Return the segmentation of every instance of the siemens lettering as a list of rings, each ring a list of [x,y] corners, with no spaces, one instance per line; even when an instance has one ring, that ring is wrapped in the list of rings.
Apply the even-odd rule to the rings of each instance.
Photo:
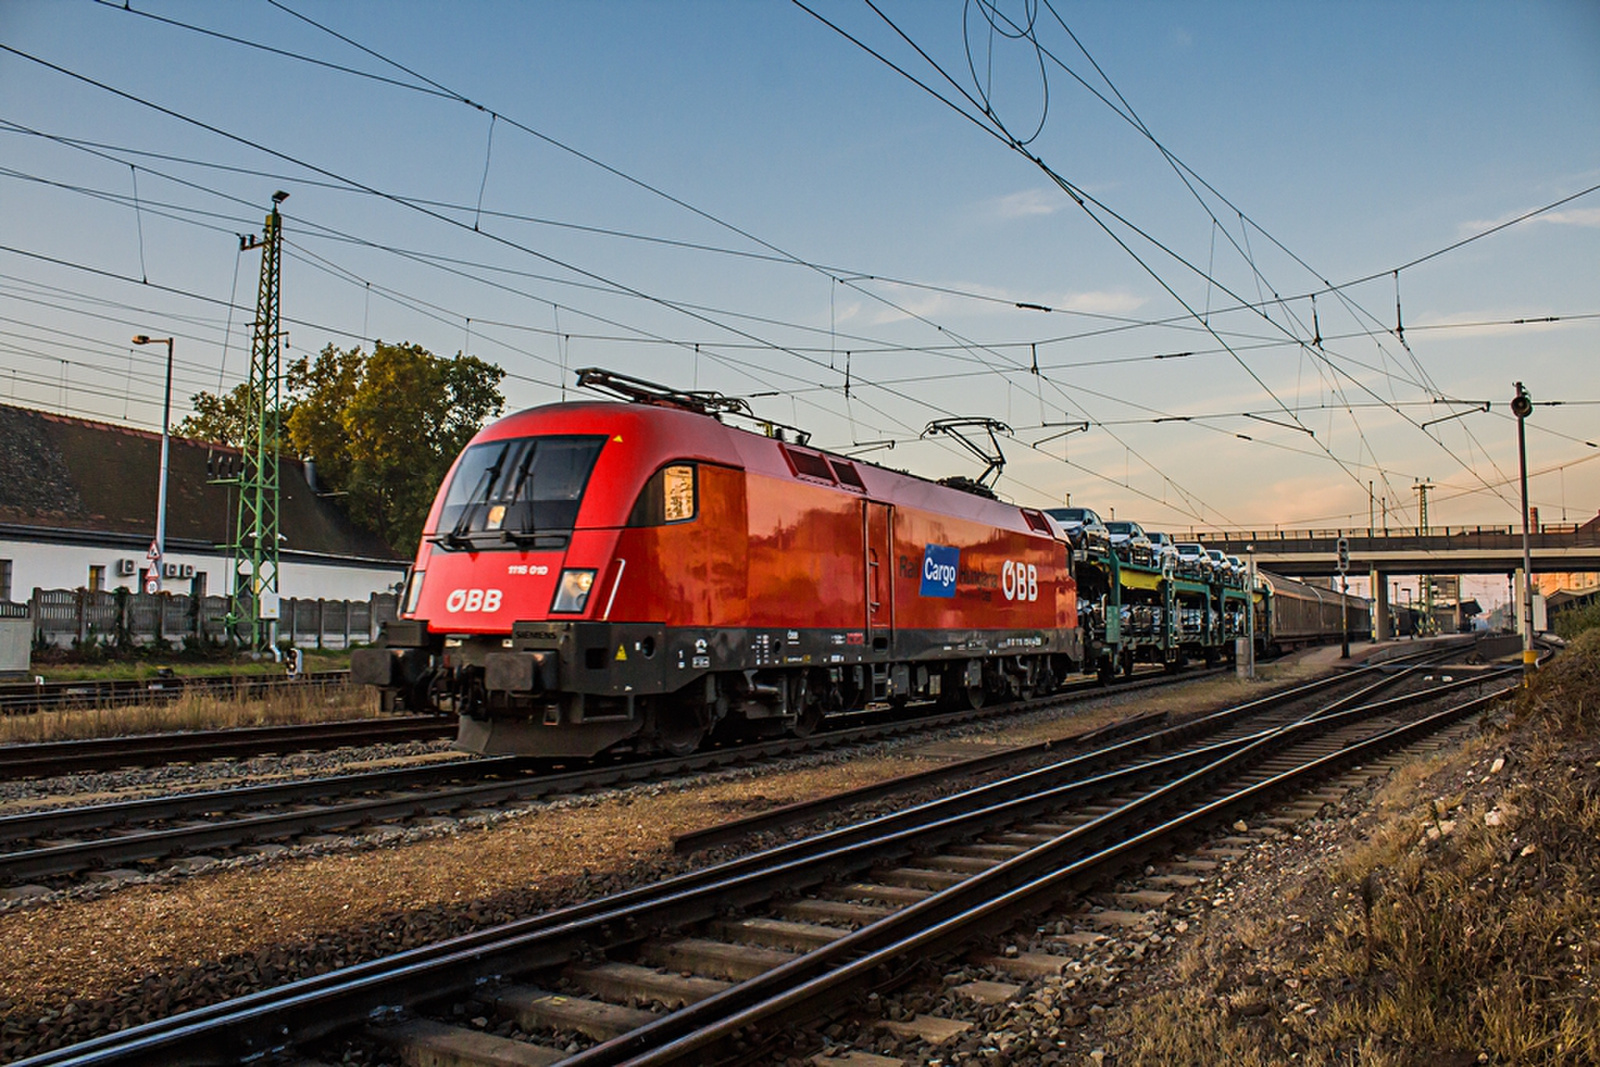
[[[920,596],[952,598],[956,595],[957,576],[959,569],[959,549],[955,547],[928,544],[925,549],[921,580]]]

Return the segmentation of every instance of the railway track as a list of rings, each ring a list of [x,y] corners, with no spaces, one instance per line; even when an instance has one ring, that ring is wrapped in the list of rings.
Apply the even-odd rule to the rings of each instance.
[[[180,858],[233,849],[490,808],[508,803],[712,770],[723,767],[872,742],[1101,697],[1109,690],[1091,682],[1033,702],[913,718],[884,715],[863,716],[857,725],[841,724],[805,739],[788,738],[708,750],[687,756],[607,762],[554,771],[539,761],[518,757],[489,757],[77,807],[60,807],[0,818],[0,886],[91,873],[119,876],[147,873]],[[1128,692],[1191,680],[1202,675],[1169,676],[1157,672],[1108,691]],[[937,769],[950,777],[979,772],[981,767],[960,765]],[[416,717],[418,729],[437,722],[437,717]]]
[[[535,760],[517,757],[479,758],[82,806],[58,807],[0,817],[0,886],[55,885],[86,874],[113,881],[140,876],[179,863],[192,867],[244,849],[404,825],[442,816],[456,817],[507,804],[682,775],[877,741],[1099,697],[1108,691],[1094,682],[1037,701],[910,719],[885,715],[863,716],[860,725],[838,725],[804,740],[788,738],[715,749],[686,756],[611,762],[554,770]],[[913,777],[859,789],[830,801],[836,809],[897,790],[968,778],[1041,757],[1060,741],[1003,751],[933,769]],[[678,841],[679,852],[692,852],[815,816],[815,807],[802,803],[724,824]],[[1164,743],[1166,714],[1133,718],[1068,742],[1083,749],[1122,734],[1149,736],[1152,744]],[[1393,683],[1411,668],[1393,661],[1315,683],[1308,692],[1371,675],[1379,687]],[[1195,678],[1153,672],[1113,690],[1125,693]],[[1252,701],[1246,708],[1261,712],[1308,689],[1298,687]],[[382,739],[359,733],[360,722],[351,724],[362,744]],[[1411,658],[1433,658],[1438,650],[1424,650]]]
[[[1310,687],[1263,710],[1255,702],[1144,738],[1126,738],[929,803],[630,891],[194,1011],[29,1060],[27,1064],[229,1062],[293,1048],[299,1055],[353,1039],[396,1046],[409,1061],[458,1055],[462,1062],[695,1063],[733,1052],[750,1035],[833,1012],[923,960],[950,955],[1127,865],[1173,848],[1188,835],[1327,773],[1474,712],[1495,695],[1462,701],[1460,693],[1497,677],[1488,673],[1448,684],[1421,684],[1422,673],[1371,672],[1336,700]],[[487,1003],[541,1043],[513,1042],[415,1013],[453,999]],[[1397,682],[1420,690],[1398,697],[1372,698]],[[1449,709],[1423,716],[1414,707],[1443,701]]]
[[[143,679],[121,679],[28,683],[0,683],[0,714],[22,714],[70,708],[105,708],[171,702],[188,693],[204,693],[239,699],[258,699],[272,693],[295,689],[323,689],[347,686],[349,679],[348,669],[309,673],[298,678],[275,676],[178,676]]]

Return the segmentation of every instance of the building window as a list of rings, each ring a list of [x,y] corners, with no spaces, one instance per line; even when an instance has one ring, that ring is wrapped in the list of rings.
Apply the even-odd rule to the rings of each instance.
[[[106,567],[102,565],[90,565],[89,570],[88,589],[92,592],[104,591],[105,586]]]
[[[11,601],[13,561],[8,559],[0,559],[0,601]]]

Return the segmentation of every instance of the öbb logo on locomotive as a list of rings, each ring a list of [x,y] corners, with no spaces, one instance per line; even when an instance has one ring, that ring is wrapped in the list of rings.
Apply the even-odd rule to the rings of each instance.
[[[452,613],[471,612],[482,612],[491,613],[499,610],[502,599],[502,591],[498,589],[472,589],[453,589],[448,595],[445,606],[447,611]]]
[[[1038,597],[1038,581],[1037,566],[1020,561],[1007,560],[1002,569],[1002,590],[1007,600],[1028,601],[1036,601]]]

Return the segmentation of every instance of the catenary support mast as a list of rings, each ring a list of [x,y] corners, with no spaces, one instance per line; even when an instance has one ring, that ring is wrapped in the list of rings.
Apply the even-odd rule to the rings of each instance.
[[[245,624],[252,651],[274,648],[274,633],[279,610],[279,465],[281,374],[280,287],[281,252],[281,217],[278,206],[289,194],[280,192],[273,194],[273,206],[259,239],[252,235],[241,240],[242,249],[261,248],[262,255],[257,307],[253,328],[249,390],[250,406],[245,419],[243,454],[233,552],[236,569],[231,612],[234,619]]]

